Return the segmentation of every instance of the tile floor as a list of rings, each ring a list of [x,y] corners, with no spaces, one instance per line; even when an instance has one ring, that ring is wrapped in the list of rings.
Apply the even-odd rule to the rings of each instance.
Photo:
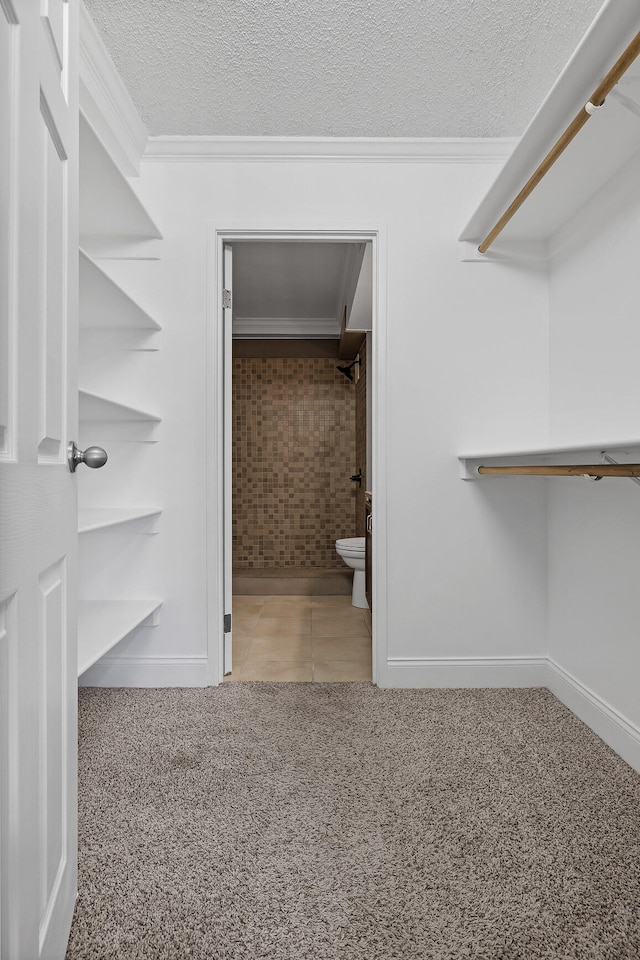
[[[224,680],[316,681],[323,682],[371,680],[371,638],[367,612],[353,607],[350,596],[235,596],[233,600],[233,673]]]

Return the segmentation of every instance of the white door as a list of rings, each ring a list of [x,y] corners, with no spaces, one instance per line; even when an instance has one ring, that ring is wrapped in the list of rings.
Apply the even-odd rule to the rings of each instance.
[[[76,576],[77,518],[75,481],[67,466],[67,442],[75,433],[77,418],[76,348],[77,332],[77,73],[76,60],[77,0],[0,0],[0,546],[0,955],[3,960],[63,959],[76,892]]]
[[[223,316],[224,386],[224,564],[224,608],[225,612],[224,625],[224,651],[223,672],[225,676],[232,672],[232,494],[232,246],[225,243],[223,253]]]

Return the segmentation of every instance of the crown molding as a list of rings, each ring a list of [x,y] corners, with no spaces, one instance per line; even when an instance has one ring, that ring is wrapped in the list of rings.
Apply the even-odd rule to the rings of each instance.
[[[318,161],[423,162],[427,163],[504,162],[510,155],[517,142],[517,138],[360,138],[294,137],[156,136],[148,139],[143,159],[147,161]]]
[[[140,171],[140,163],[148,138],[148,132],[84,4],[80,2],[80,36],[79,76],[80,84],[80,109],[97,133],[114,161],[124,176],[138,176]]]

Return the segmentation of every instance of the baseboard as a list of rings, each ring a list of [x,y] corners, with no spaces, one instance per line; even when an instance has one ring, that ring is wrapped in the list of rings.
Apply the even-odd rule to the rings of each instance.
[[[636,771],[640,772],[640,729],[628,720],[614,708],[553,660],[547,660],[547,686],[549,690]]]
[[[207,686],[212,683],[207,657],[167,657],[104,657],[85,672],[79,679],[79,686],[130,687],[196,687]]]
[[[389,658],[379,673],[377,685],[388,688],[462,688],[543,687],[547,685],[547,659],[543,657],[489,657],[485,658]]]
[[[545,657],[488,657],[484,658],[390,658],[379,671],[378,685],[382,688],[483,688],[546,687],[566,706],[635,770],[640,772],[640,729],[604,700],[574,677],[556,662]],[[206,656],[181,658],[167,656],[151,658],[102,658],[79,678],[79,686],[132,687],[174,687],[209,686],[212,682]]]

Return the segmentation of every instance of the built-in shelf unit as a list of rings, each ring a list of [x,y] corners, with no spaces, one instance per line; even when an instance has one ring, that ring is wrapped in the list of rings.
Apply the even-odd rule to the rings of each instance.
[[[512,259],[535,262],[552,260],[570,244],[584,242],[587,222],[602,215],[601,205],[607,203],[605,184],[629,162],[640,155],[640,56],[631,63],[600,107],[592,111],[590,98],[640,31],[640,6],[636,0],[607,0],[461,233],[461,259],[487,262]],[[640,438],[573,441],[517,447],[489,448],[459,454],[461,479],[490,481],[497,475],[479,475],[478,467],[534,466],[628,464],[640,461]],[[542,164],[574,120],[585,109],[590,118],[541,179],[484,255],[477,247],[499,221]],[[597,230],[597,219],[591,227]]]
[[[156,599],[141,599],[125,601],[118,600],[88,601],[80,604],[78,618],[78,676],[82,674],[100,659],[121,640],[155,614],[163,603]]]
[[[79,277],[80,298],[83,308],[80,318],[81,329],[108,329],[112,328],[161,330],[161,325],[143,308],[132,299],[98,264],[87,252],[80,248]]]
[[[153,414],[86,390],[79,389],[79,421],[95,422],[110,421],[140,421],[152,423],[161,423],[161,418]]]
[[[605,457],[611,457],[621,463],[637,460],[640,454],[640,438],[621,439],[617,440],[602,440],[542,445],[531,445],[531,447],[478,450],[460,454],[458,458],[460,463],[461,478],[465,480],[481,480],[478,470],[479,466],[511,466],[541,464],[553,465],[561,463],[574,464],[606,462]]]
[[[129,402],[121,389],[128,381],[119,368],[126,350],[146,351],[138,354],[137,396],[144,394],[147,366],[156,347],[135,337],[156,335],[162,324],[109,274],[109,262],[141,259],[131,255],[132,245],[162,238],[159,229],[91,123],[82,115],[80,123],[80,226],[81,248],[79,252],[80,329],[79,416],[81,435],[92,444],[116,447],[121,442],[139,444],[158,441],[154,431],[162,418]],[[109,568],[115,557],[107,549],[108,537],[122,537],[123,549],[132,544],[131,538],[155,530],[160,507],[120,503],[121,490],[130,488],[131,472],[149,469],[143,453],[132,458],[111,457],[103,469],[114,471],[109,475],[80,474],[78,531],[82,535],[80,549],[91,551],[82,572],[100,570],[96,582],[81,582],[78,627],[78,675],[85,672],[135,629],[155,622],[163,600],[138,597],[135,574],[127,579],[126,596],[120,588],[117,571]],[[89,338],[104,337],[118,336],[119,351],[110,353],[112,366],[101,366],[99,387],[94,385],[95,367],[82,359],[91,355]],[[100,251],[108,247],[109,253],[103,262]],[[127,469],[126,485],[121,471]],[[115,586],[109,590],[112,575]]]
[[[79,183],[80,199],[80,237],[104,238],[123,238],[135,240],[162,239],[162,234],[129,182],[123,175],[89,121],[81,115],[80,122],[80,148],[81,162]]]
[[[162,510],[148,507],[132,508],[102,507],[100,508],[80,508],[78,512],[78,534],[83,534],[102,530],[108,528],[136,522],[136,521],[159,516]]]
[[[599,84],[640,29],[640,7],[636,0],[607,0],[596,18],[500,171],[497,177],[458,237],[464,243],[463,259],[491,260],[513,255],[520,259],[547,259],[568,241],[563,229],[577,211],[589,204],[594,195],[640,148],[640,58],[634,62],[606,99],[605,104],[589,119],[485,254],[477,253],[478,243],[486,236],[524,186],[573,119],[584,107]]]

